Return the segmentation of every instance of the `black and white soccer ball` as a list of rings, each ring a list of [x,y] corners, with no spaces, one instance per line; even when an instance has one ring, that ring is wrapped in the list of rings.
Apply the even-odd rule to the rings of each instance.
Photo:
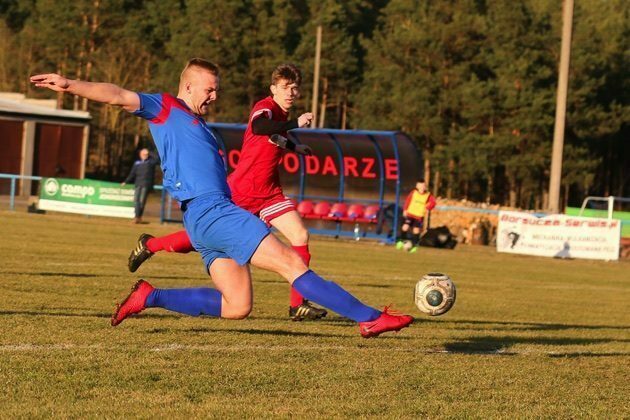
[[[442,315],[451,309],[456,299],[456,289],[454,284],[451,279],[447,275],[440,273],[427,273],[416,284],[414,296],[415,303],[420,311],[429,315],[434,316]]]

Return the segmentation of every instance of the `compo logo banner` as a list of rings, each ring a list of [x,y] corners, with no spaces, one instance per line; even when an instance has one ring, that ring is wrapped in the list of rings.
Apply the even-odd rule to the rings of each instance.
[[[59,190],[59,184],[57,180],[53,178],[49,178],[45,183],[44,189],[46,194],[52,196],[56,195]]]
[[[87,196],[92,197],[96,191],[94,187],[90,185],[81,185],[64,183],[60,186],[59,182],[54,178],[50,178],[45,181],[44,190],[48,196],[56,196],[61,190],[61,197],[67,197],[84,199]]]
[[[61,188],[61,194],[63,197],[84,198],[87,196],[93,196],[95,193],[95,188],[91,186],[82,185],[78,185],[64,184]]]
[[[133,201],[134,191],[133,187],[121,186],[117,183],[87,179],[49,178],[44,178],[42,182],[42,187],[40,193],[39,208],[43,210],[60,211],[74,213],[130,218],[134,216]]]

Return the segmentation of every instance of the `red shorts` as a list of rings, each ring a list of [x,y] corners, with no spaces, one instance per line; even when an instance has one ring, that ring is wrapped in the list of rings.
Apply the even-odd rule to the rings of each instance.
[[[259,217],[264,222],[269,226],[272,220],[282,215],[291,211],[296,211],[296,207],[292,200],[282,194],[279,194],[262,198],[255,198],[233,194],[232,199],[235,204],[240,207]]]

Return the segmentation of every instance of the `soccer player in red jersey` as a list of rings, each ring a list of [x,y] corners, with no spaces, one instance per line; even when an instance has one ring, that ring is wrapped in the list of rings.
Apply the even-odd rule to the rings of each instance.
[[[289,120],[289,112],[300,95],[301,74],[298,68],[290,64],[282,64],[273,71],[270,86],[271,95],[257,102],[252,109],[245,133],[239,161],[235,170],[228,178],[233,202],[238,206],[256,215],[268,225],[273,226],[288,239],[292,247],[301,257],[305,265],[309,265],[311,256],[308,247],[309,234],[292,201],[283,194],[279,179],[278,163],[287,150],[302,154],[310,154],[310,150],[307,146],[294,143],[287,138],[287,130],[308,126],[313,118],[312,113],[304,113],[296,119]],[[163,237],[156,237],[146,234],[140,236],[137,247],[132,251],[129,260],[129,268],[133,273],[147,259],[157,252],[162,251],[184,253],[194,250],[186,231],[183,230]],[[326,316],[327,312],[310,304],[298,291],[291,286],[289,314],[290,318],[297,321],[304,319],[318,319]],[[281,135],[278,142],[274,135]]]

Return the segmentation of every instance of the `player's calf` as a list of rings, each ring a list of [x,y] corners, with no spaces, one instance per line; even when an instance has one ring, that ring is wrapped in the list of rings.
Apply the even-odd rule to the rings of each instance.
[[[144,280],[140,280],[133,286],[130,294],[116,308],[111,320],[111,325],[116,326],[130,316],[141,312],[147,308],[161,308],[187,315],[194,316],[207,315],[217,317],[222,316],[222,294],[217,289],[209,288],[157,289]],[[251,302],[249,306],[245,305],[228,307],[228,317],[240,319],[246,316],[251,310]]]

